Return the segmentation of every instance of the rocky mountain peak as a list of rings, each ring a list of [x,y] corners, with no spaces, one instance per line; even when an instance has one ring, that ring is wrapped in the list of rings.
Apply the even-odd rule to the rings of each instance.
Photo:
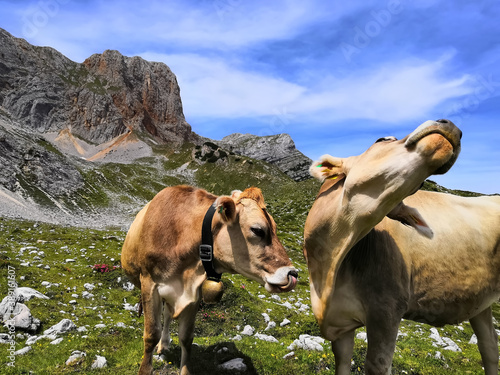
[[[43,133],[60,131],[68,128],[72,133],[89,142],[101,144],[128,132],[147,133],[162,143],[179,143],[198,138],[184,118],[179,87],[175,76],[166,64],[155,62],[149,62],[139,57],[125,57],[117,51],[108,50],[101,54],[94,54],[81,64],[73,62],[52,48],[32,46],[24,40],[15,38],[4,30],[0,30],[0,108],[14,120],[19,122],[24,128]]]

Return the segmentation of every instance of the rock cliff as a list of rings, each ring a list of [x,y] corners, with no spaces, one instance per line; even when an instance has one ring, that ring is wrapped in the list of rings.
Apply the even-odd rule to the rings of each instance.
[[[310,177],[308,169],[312,161],[296,149],[295,145],[291,137],[287,134],[281,134],[263,137],[247,134],[235,133],[225,137],[218,143],[224,148],[235,153],[274,164],[282,171],[296,181],[304,180]]]
[[[165,64],[156,62],[148,62],[139,57],[125,57],[118,52],[109,50],[101,54],[94,54],[81,64],[70,60],[52,48],[32,46],[23,39],[19,39],[0,29],[0,107],[11,119],[19,122],[23,128],[42,133],[53,132],[69,129],[71,133],[91,143],[102,144],[129,132],[146,133],[160,141],[178,143],[199,139],[184,118],[179,88],[175,76]]]

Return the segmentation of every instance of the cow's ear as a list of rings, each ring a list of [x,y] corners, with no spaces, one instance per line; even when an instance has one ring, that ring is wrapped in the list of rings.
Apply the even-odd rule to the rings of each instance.
[[[231,198],[235,201],[237,201],[242,192],[241,190],[233,190],[231,193]]]
[[[339,158],[328,155],[324,155],[318,159],[320,160],[315,161],[311,166],[309,170],[311,176],[317,179],[322,182],[326,179],[335,179],[339,177],[344,172],[343,163],[343,159]]]
[[[428,225],[420,214],[417,209],[408,206],[401,202],[386,216],[392,219],[399,221],[404,224],[410,226],[414,228],[420,233],[425,236],[429,238],[433,238],[433,231]]]
[[[220,215],[221,220],[226,224],[230,224],[234,222],[236,217],[236,206],[235,202],[232,197],[226,196],[222,196],[217,199],[216,204],[216,211],[218,215]]]

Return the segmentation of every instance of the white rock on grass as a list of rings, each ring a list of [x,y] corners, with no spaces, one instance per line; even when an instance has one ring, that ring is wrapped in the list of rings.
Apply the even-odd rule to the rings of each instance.
[[[51,341],[50,344],[55,345],[56,345],[62,342],[63,340],[63,338],[58,338],[58,339]]]
[[[271,342],[276,343],[280,342],[277,339],[270,335],[268,335],[257,333],[254,337],[263,341]]]
[[[280,324],[281,327],[285,326],[291,323],[291,321],[285,318]]]
[[[13,310],[11,316],[10,307],[3,315],[2,320],[6,322],[5,325],[13,326],[20,329],[34,332],[37,331],[41,323],[39,319],[34,318],[31,313],[29,308],[25,304],[21,303],[16,303]]]
[[[95,287],[95,285],[90,283],[85,283],[84,286],[84,288],[90,291],[94,289]]]
[[[254,328],[249,325],[246,325],[241,333],[243,335],[252,336],[254,334],[255,330]]]
[[[90,293],[87,291],[83,291],[82,293],[82,297],[86,299],[90,299],[90,298],[94,297],[94,294]]]
[[[131,282],[127,282],[123,284],[123,289],[127,291],[131,291],[133,290],[135,286]]]
[[[130,303],[125,302],[124,304],[123,302],[123,308],[128,311],[133,311],[138,312],[139,310],[139,305],[138,303],[134,305],[128,304]]]
[[[94,327],[98,329],[106,328],[106,325],[101,323],[100,324],[96,324]]]
[[[435,327],[430,328],[431,332],[430,338],[434,340],[434,342],[432,345],[436,347],[441,346],[445,350],[450,350],[456,352],[461,352],[461,350],[455,342],[454,342],[449,338],[445,337],[441,337],[438,331]]]
[[[62,319],[60,322],[44,331],[44,335],[49,335],[56,334],[56,335],[68,332],[72,330],[76,329],[76,325],[69,319]]]
[[[367,337],[367,333],[365,332],[360,332],[356,334],[356,338],[362,340],[366,342],[368,342]]]
[[[267,327],[266,326],[265,331],[272,329],[276,327],[276,323],[273,321],[269,321]]]
[[[37,342],[39,340],[45,337],[44,335],[40,336],[33,336],[29,337],[25,343],[25,345],[30,346]]]
[[[291,352],[282,357],[284,359],[288,359],[294,357],[295,353],[294,351]]]
[[[32,348],[31,346],[26,346],[28,347],[25,347],[17,351],[16,351],[13,353],[15,357],[16,356],[23,355],[29,352]]]
[[[68,366],[76,365],[82,357],[86,357],[86,353],[85,352],[76,350],[77,351],[73,351],[68,359],[65,363]]]
[[[18,300],[21,295],[24,301],[28,301],[33,298],[48,299],[50,298],[48,297],[43,294],[32,288],[26,287],[19,287],[14,290],[15,295]]]
[[[297,348],[306,350],[310,350],[323,351],[323,345],[325,340],[320,337],[308,335],[299,335],[299,339],[295,340],[292,344],[287,347],[288,350],[293,350]]]
[[[237,372],[243,372],[247,371],[247,367],[244,362],[245,361],[241,358],[237,358],[230,360],[220,365],[219,366],[220,369],[227,371],[231,371],[232,373]]]
[[[107,362],[106,358],[102,356],[96,355],[96,360],[93,361],[91,368],[94,369],[102,368],[107,366]]]

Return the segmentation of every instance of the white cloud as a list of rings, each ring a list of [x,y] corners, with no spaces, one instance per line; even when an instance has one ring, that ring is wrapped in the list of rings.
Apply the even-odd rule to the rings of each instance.
[[[396,122],[420,117],[428,113],[438,105],[448,99],[462,96],[471,92],[470,77],[466,75],[450,78],[442,76],[444,70],[443,66],[447,59],[429,62],[425,61],[411,62],[405,61],[393,62],[388,66],[374,67],[371,71],[360,72],[343,79],[325,79],[330,87],[319,91],[310,90],[305,96],[302,101],[293,105],[294,109],[299,112],[313,112],[328,113],[328,121],[347,119],[360,119],[390,122]]]
[[[163,61],[169,65],[177,76],[181,89],[185,113],[190,117],[217,117],[228,118],[270,116],[275,114],[277,110],[284,108],[292,115],[302,119],[308,118],[321,123],[353,119],[373,120],[393,123],[423,117],[444,101],[471,93],[470,77],[464,75],[449,78],[441,76],[448,57],[433,61],[408,61],[394,62],[389,66],[383,66],[341,79],[325,77],[311,87],[306,87],[261,73],[248,71],[240,67],[240,62],[191,54],[166,55],[154,53],[143,53],[142,57],[149,60]]]
[[[301,97],[305,89],[300,86],[278,78],[240,69],[236,66],[232,66],[225,60],[210,58],[193,54],[173,55],[165,55],[150,53],[143,53],[142,57],[149,60],[161,61],[166,62],[176,75],[181,89],[181,94],[185,115],[191,117],[214,117],[230,118],[274,115],[276,111]]]

